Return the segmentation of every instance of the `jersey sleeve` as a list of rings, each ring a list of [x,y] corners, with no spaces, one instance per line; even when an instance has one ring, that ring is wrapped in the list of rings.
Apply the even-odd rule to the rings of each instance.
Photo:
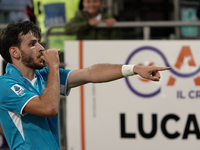
[[[18,82],[16,81],[11,80],[13,79],[9,79],[7,80],[0,80],[1,84],[0,89],[1,92],[0,97],[0,108],[6,111],[10,111],[14,112],[18,114],[22,114],[23,109],[28,102],[34,97],[38,95],[32,91],[30,90],[32,89],[28,89]]]
[[[60,95],[66,96],[69,95],[70,89],[67,88],[67,82],[69,75],[71,71],[72,70],[59,68],[60,80]],[[42,75],[43,79],[47,82],[48,75],[49,69],[50,68],[46,67],[45,68],[39,71],[40,75]]]
[[[59,69],[60,75],[60,94],[64,96],[70,95],[69,94],[71,89],[68,89],[67,85],[67,81],[70,73],[71,73],[71,70],[67,69],[60,69],[62,68]]]

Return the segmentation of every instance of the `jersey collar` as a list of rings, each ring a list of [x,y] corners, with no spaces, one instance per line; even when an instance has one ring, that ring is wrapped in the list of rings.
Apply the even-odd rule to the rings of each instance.
[[[6,70],[6,74],[8,74],[10,76],[17,78],[22,77],[21,73],[17,67],[9,63],[7,63]]]

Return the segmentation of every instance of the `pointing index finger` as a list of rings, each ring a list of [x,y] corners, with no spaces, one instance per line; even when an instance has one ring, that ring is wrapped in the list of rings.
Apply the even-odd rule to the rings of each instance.
[[[155,69],[158,71],[170,70],[172,68],[170,67],[156,67]]]

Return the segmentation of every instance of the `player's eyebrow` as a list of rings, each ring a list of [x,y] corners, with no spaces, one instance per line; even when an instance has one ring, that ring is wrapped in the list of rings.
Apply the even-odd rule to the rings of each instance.
[[[29,42],[29,43],[33,43],[34,41],[34,43],[39,41],[35,39],[31,39]]]

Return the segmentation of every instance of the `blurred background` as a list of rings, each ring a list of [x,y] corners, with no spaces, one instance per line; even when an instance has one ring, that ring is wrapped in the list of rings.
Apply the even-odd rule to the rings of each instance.
[[[199,0],[103,0],[104,4],[104,8],[119,22],[134,22],[157,21],[187,21],[191,22],[199,20],[196,15],[197,8],[199,4]],[[26,19],[27,17],[24,11],[28,4],[30,0],[0,0],[0,24],[6,24],[10,22],[20,22]],[[151,39],[159,39],[182,38],[199,38],[199,31],[197,27],[189,27],[180,33],[179,37],[176,37],[176,28],[172,27],[166,27],[160,28],[156,27],[152,27],[150,34]],[[121,29],[122,33],[121,39],[143,39],[143,29],[139,27],[124,27]],[[4,26],[0,25],[1,29]],[[190,34],[187,32],[192,31]]]
[[[119,40],[174,40],[174,39],[178,40],[187,39],[192,40],[196,40],[200,38],[200,32],[199,28],[200,26],[199,19],[197,13],[200,0],[103,0],[105,10],[114,17],[117,21],[112,28],[116,28],[120,29],[120,33],[121,35]],[[39,27],[43,28],[39,20],[33,10],[34,5],[32,1],[28,0],[0,0],[0,31],[6,27],[8,23],[12,22],[14,23],[32,19]],[[67,8],[71,14],[66,21],[66,22],[51,24],[45,27],[42,34],[43,38],[42,43],[45,47],[47,49],[53,46],[48,36],[53,35],[65,35],[64,30],[54,31],[51,29],[58,28],[63,28],[70,20],[74,16],[76,12],[79,8],[79,0],[67,0],[69,5],[69,1],[74,2],[74,4],[70,4]],[[66,135],[66,104],[65,100],[61,100],[62,106],[60,109],[60,118],[61,146],[62,150],[67,150]],[[7,145],[4,137],[0,135],[0,150],[9,150]],[[40,13],[39,7],[42,0],[36,0],[38,5],[38,12]],[[99,24],[96,28],[104,28],[107,27],[103,24]],[[61,67],[65,66],[63,55],[61,61]],[[7,63],[3,62],[3,69],[2,74],[5,73],[4,70],[6,64]],[[77,40],[73,37],[70,37],[69,40]],[[71,13],[69,9],[73,9]],[[54,0],[57,2],[60,0]],[[34,20],[34,14],[36,19]]]

